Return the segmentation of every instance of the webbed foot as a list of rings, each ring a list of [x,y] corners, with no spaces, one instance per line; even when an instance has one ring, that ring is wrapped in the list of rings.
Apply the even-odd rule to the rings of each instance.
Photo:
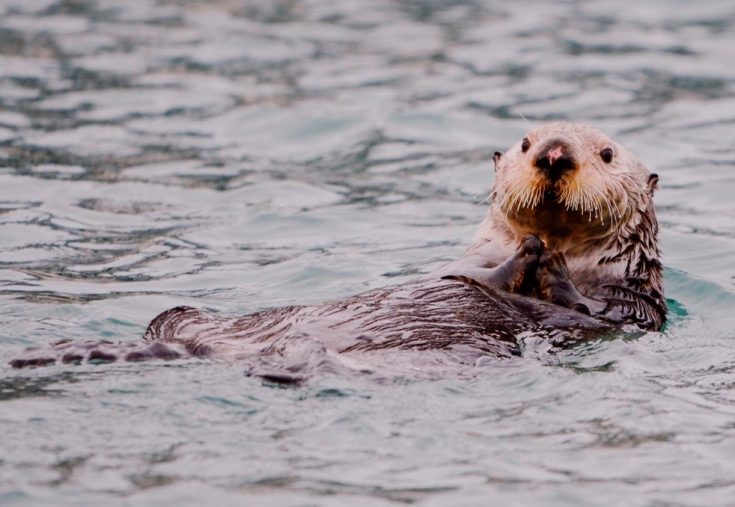
[[[14,368],[20,368],[52,365],[56,363],[66,364],[93,363],[105,363],[119,361],[140,361],[154,359],[172,360],[189,355],[183,346],[159,342],[121,342],[117,343],[105,340],[78,342],[67,340],[55,344],[49,347],[35,347],[27,349],[22,357],[11,360],[9,364]]]

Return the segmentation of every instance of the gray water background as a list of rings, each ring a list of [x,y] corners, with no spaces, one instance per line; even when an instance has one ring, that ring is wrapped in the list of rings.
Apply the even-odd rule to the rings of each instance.
[[[735,5],[732,1],[629,1],[547,2],[323,0],[294,1],[0,0],[0,505],[8,505],[601,505],[735,505]],[[491,154],[516,142],[528,127],[557,118],[592,123],[615,137],[662,177],[657,199],[671,316],[664,332],[596,342],[554,354],[530,341],[524,356],[429,380],[409,371],[391,382],[324,373],[300,388],[282,389],[245,376],[239,364],[210,360],[71,366],[15,371],[4,365],[26,347],[67,339],[136,340],[156,313],[182,303],[235,315],[278,305],[324,301],[411,279],[459,256],[486,210],[484,200],[492,180]]]

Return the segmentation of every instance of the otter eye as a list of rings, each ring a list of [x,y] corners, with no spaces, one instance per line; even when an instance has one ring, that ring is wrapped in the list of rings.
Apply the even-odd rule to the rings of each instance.
[[[608,147],[609,148],[605,148],[600,152],[600,156],[605,163],[610,163],[613,159],[613,151],[612,149]]]
[[[521,148],[524,153],[527,152],[530,147],[530,142],[528,138],[524,137],[522,141]]]

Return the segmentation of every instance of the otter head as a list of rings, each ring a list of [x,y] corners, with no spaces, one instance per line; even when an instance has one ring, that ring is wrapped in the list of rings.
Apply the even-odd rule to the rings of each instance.
[[[525,137],[504,154],[495,153],[496,175],[491,195],[492,201],[491,213],[502,217],[517,238],[531,233],[538,235],[553,248],[571,253],[576,247],[589,248],[590,242],[599,242],[620,234],[622,229],[638,222],[637,215],[647,212],[657,179],[657,175],[651,175],[633,155],[603,133],[589,126],[558,122],[544,125],[527,133]]]

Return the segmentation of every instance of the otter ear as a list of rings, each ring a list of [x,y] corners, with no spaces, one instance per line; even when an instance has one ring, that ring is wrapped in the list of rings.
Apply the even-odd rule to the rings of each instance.
[[[658,184],[659,180],[659,176],[655,173],[651,173],[648,179],[648,190],[650,195],[653,196],[655,191],[659,188]]]
[[[495,169],[497,170],[497,167],[500,160],[503,154],[501,153],[503,152],[496,151],[493,156],[493,160],[495,165]]]

